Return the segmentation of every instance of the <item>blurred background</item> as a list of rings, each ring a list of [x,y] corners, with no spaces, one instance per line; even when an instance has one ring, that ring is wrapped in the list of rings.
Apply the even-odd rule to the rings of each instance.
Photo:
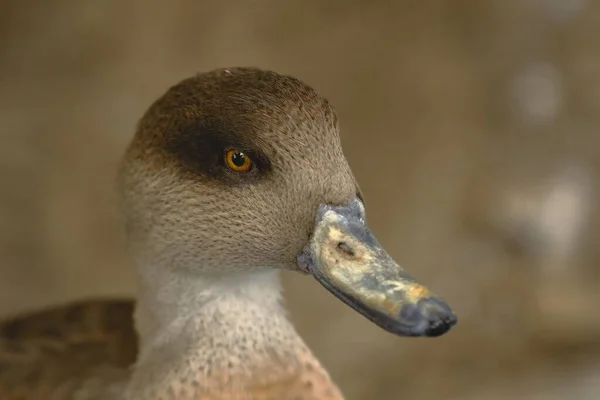
[[[3,0],[0,11],[0,317],[78,298],[130,294],[133,290],[132,272],[124,250],[114,202],[114,170],[142,112],[172,84],[197,72],[228,66],[257,66],[300,77],[332,101],[339,113],[345,150],[366,197],[370,224],[384,246],[406,269],[446,298],[458,312],[460,324],[450,334],[434,340],[400,339],[380,330],[337,300],[309,278],[285,275],[288,304],[298,329],[351,400],[600,399],[600,218],[598,177],[600,165],[600,2],[588,0],[428,0],[378,1],[260,0],[232,2],[176,0],[170,2],[130,0]]]

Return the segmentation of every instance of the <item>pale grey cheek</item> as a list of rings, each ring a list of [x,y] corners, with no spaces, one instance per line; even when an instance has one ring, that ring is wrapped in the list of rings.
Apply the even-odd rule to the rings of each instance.
[[[308,231],[315,212],[310,205],[315,202],[315,193],[309,196],[299,188],[289,191],[284,189],[285,197],[279,196],[270,197],[264,193],[225,193],[219,196],[208,193],[195,193],[176,188],[156,196],[149,209],[139,210],[135,215],[145,228],[140,229],[150,234],[145,235],[146,245],[154,254],[152,258],[162,263],[203,270],[210,269],[221,271],[245,269],[250,265],[277,268],[292,268],[296,253],[301,249],[308,236]]]

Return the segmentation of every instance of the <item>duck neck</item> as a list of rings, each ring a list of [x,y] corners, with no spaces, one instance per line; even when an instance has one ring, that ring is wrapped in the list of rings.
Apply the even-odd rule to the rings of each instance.
[[[138,384],[147,388],[150,382],[160,385],[161,380],[172,380],[172,371],[191,376],[181,377],[176,379],[196,379],[202,382],[215,381],[215,375],[226,381],[234,378],[238,385],[244,383],[243,375],[249,377],[258,370],[277,368],[277,374],[292,370],[310,354],[288,319],[281,303],[281,286],[279,272],[274,270],[259,270],[221,274],[208,274],[170,269],[156,269],[157,273],[139,276],[139,298],[135,318],[140,340],[140,350],[134,377]]]
[[[138,301],[136,313],[136,324],[141,342],[142,358],[145,351],[164,340],[171,340],[170,336],[199,332],[204,336],[212,333],[207,330],[220,328],[227,329],[232,324],[238,326],[249,320],[253,314],[259,313],[269,315],[270,319],[285,319],[285,311],[281,303],[281,286],[278,270],[256,270],[249,272],[205,273],[168,269],[159,269],[156,273],[147,274],[147,267],[138,280]],[[190,332],[184,332],[190,323],[194,329]]]

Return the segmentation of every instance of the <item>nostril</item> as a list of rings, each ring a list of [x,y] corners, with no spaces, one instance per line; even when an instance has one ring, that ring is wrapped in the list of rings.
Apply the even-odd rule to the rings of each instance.
[[[338,249],[345,254],[350,257],[354,257],[355,256],[355,252],[352,249],[347,243],[343,242],[339,242],[337,246]]]

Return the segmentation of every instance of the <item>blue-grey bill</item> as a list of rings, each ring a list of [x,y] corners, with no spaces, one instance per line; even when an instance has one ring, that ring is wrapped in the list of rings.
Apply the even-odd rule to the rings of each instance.
[[[446,302],[419,283],[401,268],[380,245],[366,224],[364,207],[360,199],[356,199],[347,206],[320,205],[313,233],[307,245],[297,258],[300,267],[314,276],[320,283],[337,297],[367,318],[389,332],[403,336],[439,336],[449,331],[457,323],[457,317]]]

